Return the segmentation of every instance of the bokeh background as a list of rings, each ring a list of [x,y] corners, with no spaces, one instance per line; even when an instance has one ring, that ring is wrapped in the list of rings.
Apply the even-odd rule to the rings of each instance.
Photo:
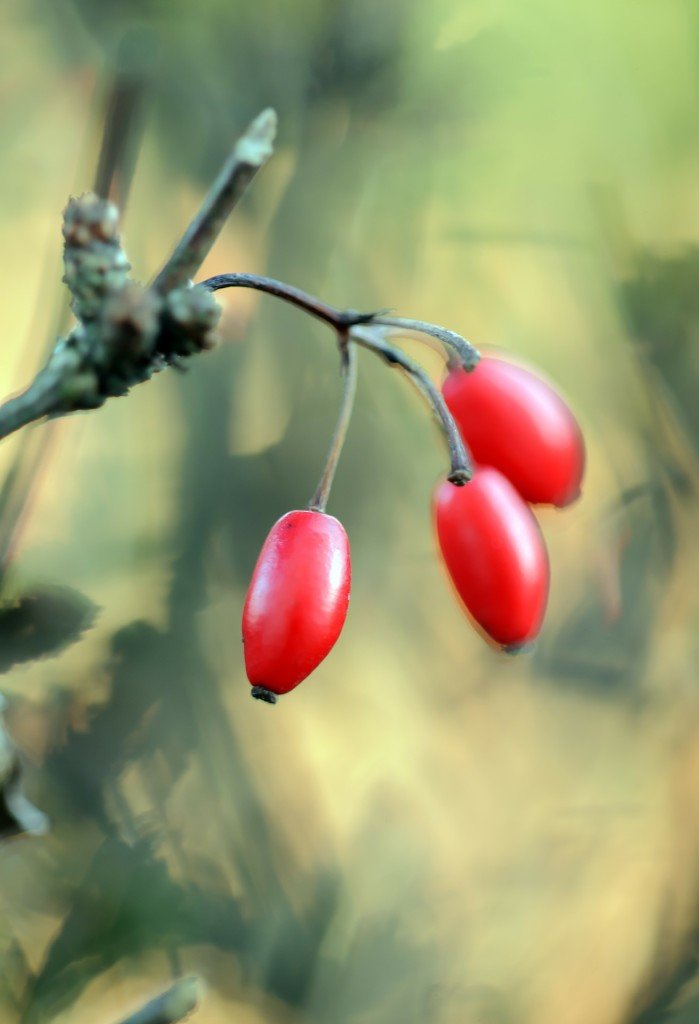
[[[565,513],[540,512],[554,570],[549,615],[536,653],[511,659],[486,647],[467,622],[436,559],[429,496],[447,461],[442,442],[419,398],[397,373],[362,352],[357,409],[329,508],[350,532],[354,570],[352,608],[341,640],[321,669],[275,709],[249,700],[238,630],[246,583],[270,524],[313,493],[338,405],[339,383],[332,335],[287,307],[242,291],[224,293],[223,344],[181,374],[169,372],[96,412],[38,427],[4,443],[0,452],[0,554],[4,560],[0,642],[7,729],[23,751],[26,792],[53,822],[46,837],[15,837],[0,844],[0,1018],[10,1024],[116,1022],[180,974],[200,973],[209,989],[196,1021],[250,1024],[687,1024],[699,1020],[699,703],[696,677],[699,300],[699,8],[690,0],[528,0],[282,0],[185,2],[32,0],[0,7],[0,261],[3,394],[22,388],[65,323],[59,216],[68,196],[93,187],[105,122],[112,132],[101,172],[118,153],[112,192],[123,202],[126,248],[138,276],[147,281],[168,255],[242,126],[267,104],[280,113],[279,148],[225,229],[201,276],[238,269],[272,273],[344,307],[387,308],[439,322],[536,365],[565,392],[585,428],[590,458],[583,498]],[[440,380],[438,356],[412,342],[406,346]]]

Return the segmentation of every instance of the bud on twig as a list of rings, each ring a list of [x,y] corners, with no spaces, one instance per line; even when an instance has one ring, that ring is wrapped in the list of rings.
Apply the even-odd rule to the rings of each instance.
[[[166,358],[171,355],[188,356],[214,347],[218,339],[216,329],[222,313],[222,309],[209,290],[201,286],[179,288],[171,292],[165,297],[160,335],[158,339],[158,349]]]
[[[115,205],[90,192],[70,200],[64,212],[63,232],[64,240],[64,280],[73,295],[72,308],[78,320],[89,321],[99,316],[105,300],[123,288],[127,281],[130,264],[122,248],[118,231],[118,211]]]

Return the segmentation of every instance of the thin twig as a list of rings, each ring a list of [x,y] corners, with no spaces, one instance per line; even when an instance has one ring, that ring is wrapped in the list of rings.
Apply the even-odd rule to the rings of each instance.
[[[458,487],[471,480],[473,472],[471,461],[462,439],[458,428],[440,392],[425,371],[403,352],[385,341],[380,330],[358,326],[351,329],[350,337],[360,345],[378,354],[389,364],[398,366],[404,370],[429,403],[447,440],[452,468],[447,478]]]
[[[311,507],[324,508],[350,415],[355,383],[355,362],[349,338],[379,354],[390,364],[400,366],[427,398],[447,438],[451,459],[450,481],[465,484],[473,471],[457,427],[437,388],[419,365],[385,340],[386,330],[415,331],[434,337],[456,353],[466,370],[476,365],[478,354],[459,334],[433,324],[386,315],[385,311],[366,313],[338,309],[296,288],[271,278],[243,273],[217,275],[192,288],[190,280],[201,264],[246,185],[271,154],[277,115],[266,109],[240,139],[177,248],[147,291],[127,279],[128,264],[120,245],[116,208],[89,194],[68,203],[64,221],[66,280],[74,296],[74,309],[81,323],[66,337],[58,341],[46,365],[26,391],[0,406],[0,440],[37,419],[100,406],[110,397],[123,394],[164,367],[211,346],[220,309],[210,293],[227,287],[248,287],[276,296],[335,328],[344,350],[345,395],[327,465]]]
[[[480,359],[480,355],[477,349],[466,339],[457,333],[441,326],[418,320],[381,314],[377,314],[373,319],[372,323],[383,326],[394,328],[397,333],[403,335],[428,335],[440,341],[448,350],[456,355],[458,364],[468,371],[476,367]]]
[[[55,412],[57,404],[57,381],[46,368],[40,372],[32,383],[25,391],[14,397],[7,400],[0,408],[0,440],[20,429],[38,420]]]
[[[415,330],[434,336],[459,353],[459,361],[466,368],[473,368],[479,359],[478,353],[460,336],[446,329],[418,321],[389,317],[379,313],[359,313],[353,310],[340,310],[297,288],[280,281],[262,276],[242,273],[216,275],[202,282],[200,286],[214,291],[231,287],[241,287],[255,289],[286,301],[340,331],[350,330],[350,337],[363,346],[377,352],[389,363],[401,366],[410,376],[429,402],[447,438],[452,464],[449,479],[457,485],[468,481],[472,474],[470,461],[457,427],[440,393],[422,368],[401,351],[388,344],[380,331],[358,330],[364,325],[380,324],[405,330]]]
[[[340,411],[323,472],[317,488],[308,506],[311,511],[325,512],[337,466],[345,441],[352,413],[356,391],[357,374],[356,346],[346,337],[341,342],[341,371],[343,382],[343,391]]]
[[[289,303],[338,330],[343,330],[358,324],[373,323],[376,313],[362,313],[352,310],[341,310],[328,304],[296,287],[281,281],[264,276],[245,273],[228,273],[214,276],[200,283],[202,287],[214,291],[228,288],[243,287],[264,292]]]
[[[226,220],[252,178],[271,156],[277,125],[277,114],[271,109],[266,109],[256,118],[237,142],[232,152],[211,188],[200,210],[187,229],[175,250],[155,279],[152,287],[162,294],[184,285],[195,275],[219,234]]]
[[[230,273],[215,276],[201,282],[201,286],[213,291],[228,288],[242,287],[261,291],[294,305],[310,315],[338,329],[369,323],[391,328],[397,335],[407,335],[428,336],[437,340],[457,357],[458,364],[467,370],[472,370],[479,363],[480,355],[474,346],[459,334],[441,326],[418,320],[393,316],[384,312],[360,313],[353,310],[341,310],[287,283],[264,276],[245,273]]]
[[[174,1024],[181,1021],[196,1009],[201,997],[202,984],[197,977],[189,977],[180,980],[163,993],[124,1020],[119,1024]]]

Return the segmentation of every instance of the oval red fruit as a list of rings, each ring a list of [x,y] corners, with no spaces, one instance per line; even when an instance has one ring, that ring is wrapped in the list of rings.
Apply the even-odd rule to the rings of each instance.
[[[547,601],[549,585],[549,564],[545,545],[535,517],[512,485],[497,469],[479,466],[470,482],[460,488],[446,481],[437,488],[434,505],[438,539],[446,565],[457,591],[473,619],[497,644],[510,648],[517,648],[533,640],[540,630]]]
[[[536,504],[551,504],[561,507],[571,503],[579,495],[585,461],[585,451],[582,432],[568,405],[550,385],[527,369],[494,357],[483,357],[473,371],[454,370],[450,373],[443,385],[444,398],[461,431],[464,441],[478,464],[495,467],[506,476],[526,501]]]
[[[287,693],[309,675],[327,655],[337,640],[347,615],[351,578],[350,548],[346,532],[338,520],[324,513],[315,511],[291,511],[278,520],[267,537],[254,570],[244,606],[242,626],[246,671],[250,683],[261,691],[253,694],[274,703],[273,695]]]

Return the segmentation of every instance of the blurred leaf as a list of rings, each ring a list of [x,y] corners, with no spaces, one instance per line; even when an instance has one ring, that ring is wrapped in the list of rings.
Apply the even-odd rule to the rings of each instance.
[[[19,996],[27,985],[32,973],[31,968],[24,949],[18,940],[13,937],[2,948],[2,969],[0,973],[0,1006],[11,1006],[14,1013],[20,1009],[20,1001]]]
[[[14,665],[57,654],[79,639],[81,635],[93,625],[98,609],[92,601],[75,590],[67,587],[56,586],[41,588],[19,597],[12,603],[0,608],[0,672],[6,672]]]
[[[619,284],[620,302],[632,335],[643,348],[648,360],[659,372],[674,400],[695,447],[699,449],[699,406],[696,401],[696,382],[699,366],[699,247],[687,247],[681,254],[672,257],[661,256],[649,251],[643,251],[637,256],[635,273]]]
[[[256,963],[252,964],[253,975],[264,990],[290,1006],[303,1007],[307,1004],[312,985],[317,975],[322,946],[335,915],[339,899],[338,877],[332,872],[320,873],[311,881],[312,890],[301,911],[282,892],[275,902],[271,920],[261,916],[255,923],[253,944],[256,949]],[[288,954],[293,949],[293,958]]]
[[[648,251],[639,253],[637,272],[621,284],[621,294],[628,312],[629,322],[634,334],[650,346],[654,354],[679,357],[686,346],[692,343],[699,321],[699,292],[696,285],[699,275],[699,247],[689,247],[679,256],[663,257]]]
[[[434,993],[430,991],[430,979],[435,976],[435,949],[428,944],[420,944],[401,931],[399,911],[393,916],[364,919],[343,961],[324,962],[322,975],[323,983],[316,995],[314,1004],[315,1016],[319,1021],[332,1020],[342,1024],[360,1020],[393,1020],[413,1024],[423,1024],[434,1019]],[[427,1012],[426,1000],[432,1004]]]
[[[66,805],[75,813],[92,817],[108,827],[108,816],[104,805],[106,784],[115,782],[126,765],[151,745],[151,734],[156,725],[153,714],[168,690],[168,678],[161,672],[167,645],[165,635],[146,622],[133,622],[120,630],[111,638],[111,648],[107,668],[111,675],[111,688],[108,700],[96,708],[90,710],[87,728],[67,728],[62,744],[48,756],[45,767],[48,776],[61,787]],[[180,766],[184,763],[190,746],[180,734],[177,739]]]
[[[24,1024],[41,1021],[70,1007],[93,978],[125,957],[136,957],[155,948],[167,951],[182,945],[211,943],[226,949],[241,949],[246,932],[240,909],[234,899],[222,893],[208,894],[193,886],[181,886],[174,882],[164,861],[155,857],[149,843],[139,842],[131,846],[119,839],[109,838],[99,847],[77,892],[72,906],[50,946],[40,970],[25,992]]]
[[[630,1024],[695,1024],[699,1019],[699,962],[696,951],[697,932],[689,944],[690,954],[669,979],[660,988],[659,992],[649,1005],[631,1019]]]
[[[445,1022],[463,1024],[515,1024],[504,993],[495,987],[486,985],[464,985],[452,989],[447,986],[435,985],[428,991],[423,1020]]]
[[[608,544],[604,546],[604,529],[598,532],[594,541],[601,553],[595,585],[587,587],[577,606],[553,638],[541,644],[535,655],[536,669],[554,679],[560,687],[574,686],[610,694],[637,690],[652,633],[655,610],[664,593],[664,582],[673,563],[676,549],[676,534],[668,492],[661,483],[647,483],[622,496],[607,521]]]

